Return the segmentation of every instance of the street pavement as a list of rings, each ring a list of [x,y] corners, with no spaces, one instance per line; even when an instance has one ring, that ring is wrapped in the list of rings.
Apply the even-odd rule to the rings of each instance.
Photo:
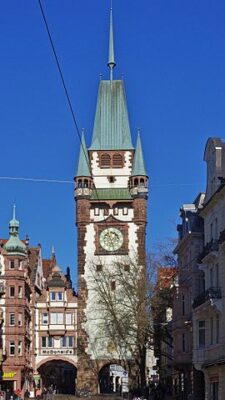
[[[120,397],[116,395],[101,395],[91,396],[83,397],[79,397],[72,395],[65,395],[57,394],[59,395],[54,395],[53,400],[86,400],[90,399],[97,400],[121,400],[121,397]]]

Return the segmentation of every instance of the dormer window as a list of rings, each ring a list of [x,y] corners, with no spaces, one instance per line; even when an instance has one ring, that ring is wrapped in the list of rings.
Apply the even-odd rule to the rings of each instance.
[[[121,154],[117,153],[113,155],[113,168],[122,168],[123,166],[123,158]]]
[[[63,299],[63,293],[61,292],[50,292],[50,300],[53,301],[62,301]]]
[[[111,158],[109,154],[102,154],[100,160],[101,168],[110,168],[111,166]]]
[[[113,155],[107,154],[109,153],[105,153],[100,156],[100,167],[103,168],[122,168],[124,164],[124,162],[123,155],[119,153],[114,153]]]

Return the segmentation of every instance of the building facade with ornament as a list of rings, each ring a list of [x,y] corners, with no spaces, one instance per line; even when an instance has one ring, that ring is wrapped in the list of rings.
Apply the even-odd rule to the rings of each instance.
[[[49,259],[43,259],[41,246],[31,247],[28,238],[20,241],[19,234],[19,222],[16,218],[14,206],[13,217],[9,225],[9,240],[2,239],[0,249],[0,309],[2,324],[1,328],[2,366],[2,374],[1,389],[12,394],[24,395],[26,390],[30,391],[30,396],[34,398],[37,387],[48,386],[52,385],[57,392],[75,393],[77,358],[76,352],[77,340],[77,297],[72,287],[69,267],[65,275],[57,264],[54,251]]]

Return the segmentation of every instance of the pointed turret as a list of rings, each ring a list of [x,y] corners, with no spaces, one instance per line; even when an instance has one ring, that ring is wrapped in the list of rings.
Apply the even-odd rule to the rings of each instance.
[[[80,149],[78,161],[78,164],[76,176],[89,177],[91,177],[89,162],[88,154],[86,145],[85,141],[84,132],[82,132]]]
[[[25,256],[26,254],[26,246],[19,238],[19,222],[16,218],[16,207],[14,204],[13,209],[13,217],[9,224],[9,233],[10,237],[8,241],[6,243],[4,247],[5,249],[9,255],[20,255]]]
[[[84,132],[82,132],[81,143],[78,161],[77,173],[75,179],[75,183],[76,187],[75,192],[75,196],[90,196],[92,191],[92,183],[91,171],[89,162],[89,158],[87,149],[84,136]]]
[[[140,135],[140,133],[138,130],[137,141],[133,164],[132,172],[132,176],[147,176],[144,160],[142,146]]]
[[[133,163],[132,174],[130,180],[130,186],[131,190],[130,191],[132,196],[142,196],[147,197],[148,191],[148,177],[146,171],[144,160],[142,147],[140,135],[140,132],[138,131],[136,148]]]

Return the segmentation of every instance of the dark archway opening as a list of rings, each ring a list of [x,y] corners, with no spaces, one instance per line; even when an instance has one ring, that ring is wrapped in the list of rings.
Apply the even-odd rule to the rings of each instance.
[[[99,371],[98,377],[99,383],[100,393],[110,394],[121,393],[121,388],[122,378],[126,375],[125,371],[121,365],[115,364],[109,364],[105,366]]]
[[[55,360],[53,361],[49,361],[42,365],[38,370],[42,380],[42,387],[48,388],[51,386],[56,394],[75,394],[75,382],[77,374],[77,368],[68,362]]]

